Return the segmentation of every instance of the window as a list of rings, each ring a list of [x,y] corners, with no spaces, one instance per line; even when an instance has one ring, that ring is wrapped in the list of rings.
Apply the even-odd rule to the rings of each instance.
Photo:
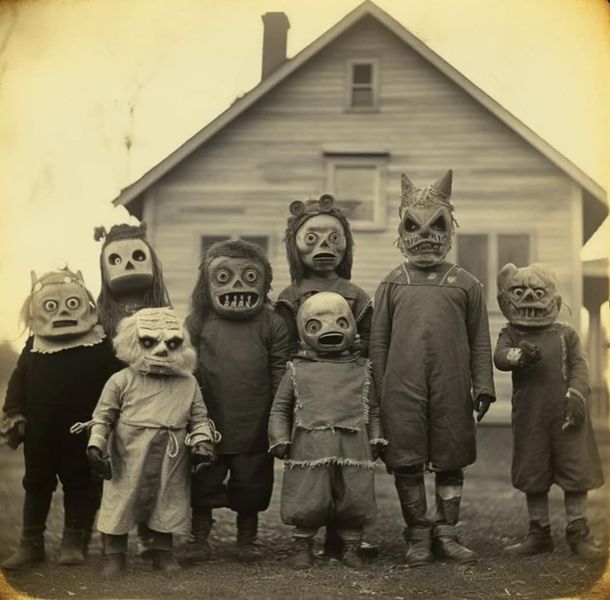
[[[475,234],[461,233],[456,236],[456,263],[473,275],[482,283],[487,291],[487,300],[491,306],[495,306],[496,286],[496,277],[499,270],[508,262],[512,262],[518,267],[525,266],[531,262],[532,246],[532,236],[528,233],[503,233],[491,232],[484,234]]]
[[[377,108],[377,63],[373,60],[351,61],[348,64],[348,80],[349,82],[347,107],[352,110],[369,110]]]
[[[382,160],[370,158],[345,158],[343,159],[330,159],[327,163],[327,188],[334,196],[337,204],[345,213],[354,229],[366,229],[383,228],[385,220],[385,208],[382,195],[381,182],[381,174]]]
[[[229,240],[235,240],[239,239],[259,245],[267,255],[269,252],[269,236],[265,235],[202,235],[201,240],[200,249],[203,256],[213,243]]]

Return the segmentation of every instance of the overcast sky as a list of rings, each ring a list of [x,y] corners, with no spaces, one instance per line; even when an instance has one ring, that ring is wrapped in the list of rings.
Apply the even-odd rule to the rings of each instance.
[[[360,3],[356,0],[38,0],[15,2],[0,2],[0,191],[2,218],[0,225],[0,280],[2,284],[0,338],[16,337],[18,308],[29,289],[29,269],[43,272],[65,264],[82,269],[90,289],[96,294],[99,288],[98,245],[92,239],[92,227],[126,221],[126,211],[110,207],[112,198],[200,129],[260,80],[263,12],[284,10],[290,21],[288,53],[292,57]],[[610,187],[610,7],[603,0],[380,0],[377,4],[606,188]]]

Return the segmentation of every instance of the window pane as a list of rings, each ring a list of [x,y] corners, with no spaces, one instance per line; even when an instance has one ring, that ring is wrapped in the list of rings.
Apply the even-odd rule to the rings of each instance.
[[[205,235],[201,237],[201,250],[202,256],[207,251],[212,244],[230,239],[230,236],[226,235]]]
[[[508,263],[512,263],[519,267],[527,266],[530,259],[530,236],[527,234],[503,234],[498,236],[498,270]]]
[[[352,67],[352,79],[353,83],[358,84],[372,84],[372,64],[353,64]]]
[[[373,107],[373,93],[372,88],[352,88],[351,105],[353,107]]]
[[[473,275],[487,288],[488,282],[488,236],[485,234],[461,234],[457,236],[457,264]]]
[[[259,246],[264,250],[265,254],[269,253],[268,252],[269,240],[268,236],[244,235],[239,238],[248,242],[253,243]]]
[[[356,166],[336,166],[334,174],[334,194],[340,208],[345,211],[348,218],[355,220],[374,221],[374,208],[376,188],[376,168],[372,166],[368,167]]]

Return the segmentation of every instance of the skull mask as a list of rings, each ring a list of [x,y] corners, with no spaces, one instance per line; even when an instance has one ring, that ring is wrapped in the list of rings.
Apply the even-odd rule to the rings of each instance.
[[[346,300],[340,295],[333,292],[319,292],[309,297],[301,306],[297,315],[297,325],[301,342],[305,348],[319,354],[328,354],[339,353],[349,349],[355,340],[356,332],[356,324],[350,308]]]
[[[452,214],[453,208],[449,201],[451,193],[452,172],[450,169],[442,178],[432,185],[425,188],[416,188],[404,173],[402,174],[401,185],[402,189],[401,202],[399,212],[401,219],[398,229],[399,235],[398,244],[402,252],[409,262],[420,268],[427,268],[442,262],[450,249],[455,222]]]
[[[510,262],[500,270],[497,277],[498,303],[503,314],[511,324],[523,327],[542,327],[550,325],[555,321],[560,310],[562,301],[561,297],[557,292],[557,281],[555,275],[546,265],[535,263],[523,268],[518,268]]]
[[[215,312],[224,317],[240,319],[248,318],[259,312],[264,304],[266,295],[266,275],[264,265],[251,258],[244,258],[224,256],[217,256],[211,260],[208,266],[210,299]]]
[[[103,274],[112,292],[119,293],[130,291],[144,290],[152,285],[153,279],[153,262],[149,246],[143,239],[131,238],[109,242],[102,250],[102,262]]]
[[[133,315],[122,320],[119,324],[116,336],[113,341],[117,357],[134,369],[145,374],[155,374],[164,375],[189,373],[193,371],[196,359],[194,350],[185,339],[184,331],[171,308],[150,308],[142,309]]]
[[[60,271],[47,273],[39,279],[32,270],[32,291],[24,307],[24,316],[33,334],[43,338],[52,338],[56,340],[63,340],[78,337],[90,331],[98,321],[98,314],[91,295],[85,287],[81,272],[74,273],[65,269]]]

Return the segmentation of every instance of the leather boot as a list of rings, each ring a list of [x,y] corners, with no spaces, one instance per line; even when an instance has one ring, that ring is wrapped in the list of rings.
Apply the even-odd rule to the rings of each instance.
[[[407,526],[404,531],[404,536],[407,547],[404,559],[408,567],[417,567],[432,563],[433,557],[431,550],[431,527],[426,515],[427,508],[425,487],[422,475],[407,475],[395,474],[395,483],[399,498],[404,519]]]
[[[104,554],[103,560],[102,577],[115,577],[124,573],[126,569],[126,554],[123,552],[120,553],[110,554]]]
[[[581,558],[593,560],[601,558],[606,555],[606,551],[595,541],[591,535],[587,520],[584,517],[569,523],[566,529],[566,538],[569,546],[572,553]]]
[[[7,570],[19,570],[45,561],[44,537],[42,533],[38,535],[29,537],[22,536],[18,549],[8,558],[1,564],[1,568]]]
[[[261,552],[257,542],[258,520],[258,513],[245,514],[243,513],[237,513],[237,555],[239,560],[245,562],[250,562],[255,561],[261,558]]]
[[[472,564],[477,562],[477,557],[475,553],[461,544],[458,538],[456,529],[456,525],[459,520],[459,515],[461,499],[461,486],[446,486],[456,489],[457,494],[450,498],[443,497],[442,492],[437,484],[436,502],[437,512],[433,529],[432,550],[433,554],[439,558],[455,561],[461,564]]]
[[[554,547],[551,532],[550,525],[543,526],[538,521],[530,521],[527,536],[523,541],[506,547],[504,550],[508,554],[520,556],[529,556],[543,553],[552,552]]]
[[[358,549],[359,551],[360,540],[351,541],[343,540],[343,551],[341,557],[342,562],[347,566],[356,569],[360,568],[364,565],[364,561],[359,554]]]
[[[289,561],[292,567],[296,569],[307,569],[313,566],[314,562],[314,558],[312,550],[313,544],[313,539],[309,537],[293,537],[293,553]]]
[[[59,564],[66,565],[80,565],[84,564],[85,560],[83,551],[84,547],[84,533],[82,529],[77,529],[65,528],[63,534],[60,547]]]
[[[66,565],[80,565],[84,564],[84,532],[82,527],[84,510],[87,502],[87,494],[86,490],[68,490],[64,489],[64,530],[60,547],[59,564]]]
[[[209,509],[205,511],[201,510],[193,510],[192,517],[192,536],[186,547],[187,553],[187,557],[189,560],[197,563],[209,560],[211,555],[211,549],[208,539],[213,525],[212,510]]]
[[[154,569],[162,572],[162,573],[170,575],[178,572],[182,570],[174,555],[172,550],[162,550],[154,549],[150,551],[150,557],[152,560],[152,565]]]

